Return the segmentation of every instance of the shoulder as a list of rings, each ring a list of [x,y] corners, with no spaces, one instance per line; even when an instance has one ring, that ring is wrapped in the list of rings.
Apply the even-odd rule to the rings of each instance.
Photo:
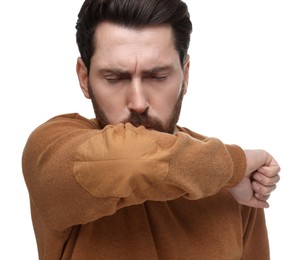
[[[185,127],[183,127],[177,126],[177,130],[180,132],[187,134],[192,137],[199,140],[203,140],[209,137],[206,136],[198,133],[197,133]]]
[[[50,119],[43,123],[33,130],[29,137],[27,141],[27,146],[31,146],[38,147],[45,145],[46,146],[51,143],[57,140],[65,140],[69,138],[74,136],[95,134],[99,131],[98,125],[95,120],[86,118],[76,113],[70,114],[64,114],[56,116]]]
[[[89,119],[84,117],[77,113],[72,113],[68,114],[64,114],[56,116],[50,119],[40,126],[49,125],[55,125],[60,126],[58,125],[63,125],[66,127],[70,126],[83,128],[98,129],[98,125],[95,119]]]

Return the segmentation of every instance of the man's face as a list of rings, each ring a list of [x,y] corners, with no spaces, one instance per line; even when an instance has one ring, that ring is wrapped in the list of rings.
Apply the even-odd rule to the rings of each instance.
[[[183,68],[180,62],[178,53],[175,48],[172,30],[171,26],[160,26],[135,29],[124,27],[107,22],[102,22],[95,31],[95,51],[91,59],[89,76],[84,64],[79,57],[77,65],[77,71],[81,87],[85,96],[92,99],[93,104],[98,122],[102,128],[109,124],[116,124],[129,122],[136,126],[143,125],[147,128],[165,132],[173,133],[179,116],[183,96],[186,92],[187,88],[189,62],[188,57]]]

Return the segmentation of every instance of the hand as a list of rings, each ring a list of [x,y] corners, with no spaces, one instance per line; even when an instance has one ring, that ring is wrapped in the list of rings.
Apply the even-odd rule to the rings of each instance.
[[[246,205],[251,207],[260,208],[269,208],[267,201],[270,195],[275,189],[277,184],[280,179],[279,173],[280,169],[279,165],[276,161],[270,154],[265,151],[261,150],[245,150],[246,162],[246,171],[244,176],[240,183],[233,187],[229,189],[229,190],[235,199],[239,204]]]

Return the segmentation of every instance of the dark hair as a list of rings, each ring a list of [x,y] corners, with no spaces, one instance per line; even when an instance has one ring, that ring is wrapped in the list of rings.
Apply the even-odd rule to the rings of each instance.
[[[78,20],[76,26],[77,31],[76,38],[81,57],[89,72],[91,58],[94,52],[94,35],[97,25],[103,21],[108,21],[123,26],[133,28],[142,28],[147,26],[160,25],[166,24],[171,25],[175,40],[175,47],[179,54],[181,64],[183,64],[189,47],[190,39],[190,35],[192,31],[192,26],[188,9],[186,4],[180,0],[85,0],[81,9],[78,15]]]

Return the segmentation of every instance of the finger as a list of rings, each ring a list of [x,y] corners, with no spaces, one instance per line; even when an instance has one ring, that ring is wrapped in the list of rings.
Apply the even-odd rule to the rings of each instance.
[[[278,174],[272,177],[268,177],[259,172],[257,172],[251,177],[255,180],[261,184],[267,186],[271,186],[277,184],[280,180],[280,176]]]
[[[263,185],[260,183],[256,181],[253,181],[252,184],[252,188],[254,191],[254,192],[264,195],[269,195],[276,189],[276,185],[267,186]]]
[[[269,199],[270,195],[263,195],[259,193],[255,193],[254,196],[259,200],[263,201],[267,201]]]
[[[272,177],[278,175],[278,174],[280,171],[281,170],[280,167],[277,162],[274,163],[269,165],[263,166],[258,169],[258,173],[259,172],[268,177]]]
[[[265,151],[264,151],[266,154],[266,159],[264,165],[267,166],[278,166],[279,168],[279,164],[278,163],[272,155]]]
[[[269,208],[269,203],[265,201],[260,200],[253,196],[250,201],[246,202],[247,203],[242,203],[242,204],[250,207],[259,208]]]

